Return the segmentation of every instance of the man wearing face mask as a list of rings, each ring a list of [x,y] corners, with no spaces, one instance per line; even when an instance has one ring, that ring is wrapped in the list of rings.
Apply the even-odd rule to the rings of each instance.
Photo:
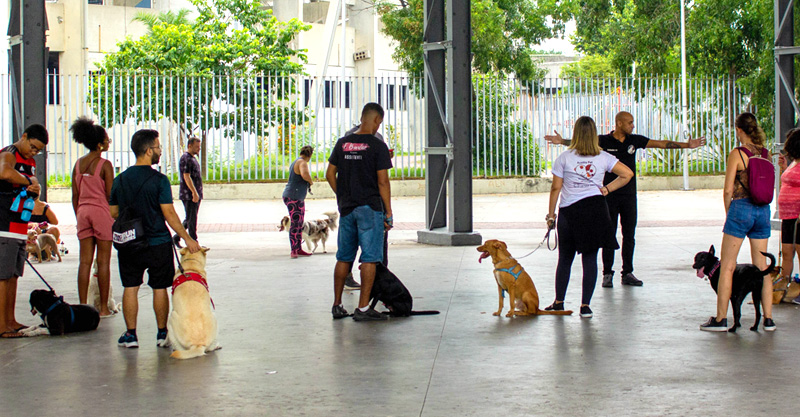
[[[148,270],[148,285],[153,289],[153,304],[158,328],[157,337],[157,347],[168,347],[167,336],[167,321],[169,310],[169,302],[167,288],[171,287],[175,270],[173,260],[172,237],[165,222],[185,241],[190,252],[196,252],[201,249],[197,242],[187,233],[174,209],[169,178],[151,167],[159,162],[162,151],[158,131],[143,128],[132,136],[131,147],[137,159],[135,165],[130,167],[115,178],[112,188],[110,200],[110,209],[112,217],[117,218],[122,210],[132,210],[142,221],[149,246],[142,250],[118,250],[118,256],[120,277],[124,288],[123,299],[123,313],[127,329],[119,339],[118,344],[128,348],[138,348],[138,338],[136,332],[138,309],[138,292],[143,280],[144,271]]]

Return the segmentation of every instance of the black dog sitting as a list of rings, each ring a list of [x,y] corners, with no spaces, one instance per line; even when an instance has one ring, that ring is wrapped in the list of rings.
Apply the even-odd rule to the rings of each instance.
[[[30,296],[31,311],[34,315],[38,313],[42,319],[43,325],[31,327],[22,331],[27,336],[36,336],[46,334],[55,335],[94,330],[98,327],[100,320],[99,312],[92,305],[71,305],[63,301],[63,297],[56,296],[55,291],[39,290],[33,290]]]
[[[373,310],[379,301],[383,303],[389,310],[388,314],[394,317],[405,317],[413,315],[428,315],[439,314],[439,311],[412,311],[413,299],[409,291],[395,275],[382,264],[378,263],[376,266],[376,274],[370,294],[371,302],[371,306]]]
[[[752,264],[737,264],[732,279],[732,288],[730,301],[734,317],[734,325],[727,331],[734,332],[741,326],[740,322],[741,314],[741,306],[747,294],[751,293],[756,315],[755,324],[749,329],[756,332],[762,315],[760,310],[762,293],[763,278],[774,270],[775,262],[775,257],[768,253],[760,252],[769,258],[771,263],[764,272]],[[720,261],[715,255],[715,249],[712,244],[708,252],[698,252],[695,257],[693,267],[697,272],[699,279],[707,276],[714,291],[718,293],[718,285],[720,273]]]

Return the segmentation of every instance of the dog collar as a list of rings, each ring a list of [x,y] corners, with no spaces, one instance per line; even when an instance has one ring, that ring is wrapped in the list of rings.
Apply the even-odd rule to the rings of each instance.
[[[717,271],[721,264],[720,261],[717,261],[712,269],[707,275],[708,277],[712,277],[716,271]]]
[[[206,290],[210,292],[208,287],[207,280],[205,279],[199,274],[192,272],[180,274],[173,282],[172,291],[173,295],[175,290],[179,285],[180,285],[186,282],[192,281],[200,283]],[[212,298],[211,302],[213,307],[215,308],[214,302]]]
[[[498,268],[496,269],[497,271],[506,272],[513,276],[515,278],[515,282],[517,280],[519,276],[524,270],[524,268],[522,268],[521,264],[518,264],[510,268]],[[517,267],[520,267],[519,271],[515,272],[511,271]]]

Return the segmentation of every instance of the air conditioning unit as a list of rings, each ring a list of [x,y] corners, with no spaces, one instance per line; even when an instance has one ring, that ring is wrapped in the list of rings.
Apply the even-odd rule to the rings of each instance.
[[[364,51],[359,51],[354,53],[353,57],[355,61],[359,61],[366,60],[371,58],[371,54],[369,50],[362,50]]]

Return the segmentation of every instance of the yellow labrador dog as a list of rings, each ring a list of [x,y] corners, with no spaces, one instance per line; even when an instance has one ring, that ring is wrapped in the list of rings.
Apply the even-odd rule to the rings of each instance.
[[[538,293],[530,277],[519,263],[507,250],[507,246],[504,242],[497,240],[487,240],[483,245],[478,247],[477,251],[482,252],[479,261],[491,256],[494,267],[494,276],[498,286],[499,300],[499,309],[492,315],[499,316],[503,310],[504,302],[504,292],[508,291],[510,307],[506,317],[534,315],[572,315],[572,310],[558,311],[548,311],[540,310]]]
[[[184,272],[177,272],[173,281],[172,313],[170,313],[167,325],[169,342],[173,350],[171,357],[179,359],[188,359],[201,356],[208,352],[221,348],[217,342],[218,326],[206,280],[206,254],[209,249],[204,247],[201,251],[190,253],[187,247],[180,250],[181,262]]]

